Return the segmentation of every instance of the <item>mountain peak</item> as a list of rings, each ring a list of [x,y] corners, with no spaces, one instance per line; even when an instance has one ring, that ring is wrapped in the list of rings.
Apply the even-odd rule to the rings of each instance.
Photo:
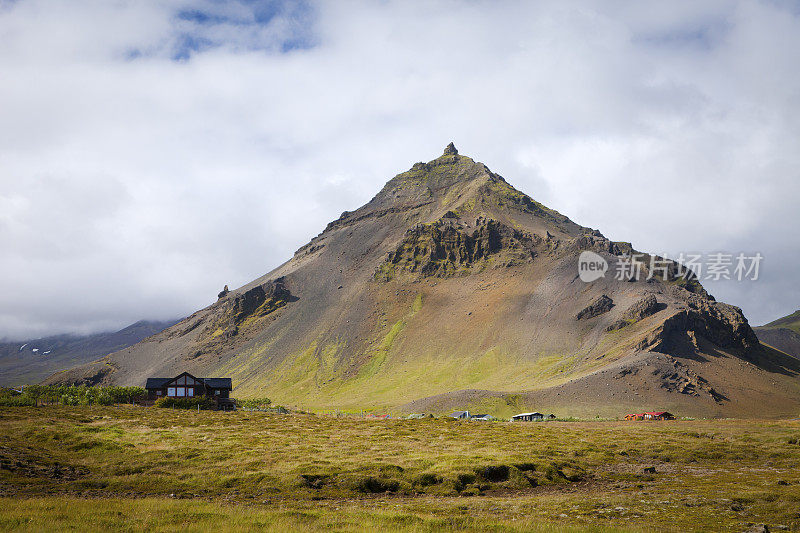
[[[228,374],[243,396],[280,398],[281,402],[321,409],[334,407],[410,410],[440,412],[482,402],[504,409],[532,410],[543,405],[569,413],[616,416],[624,409],[640,409],[642,404],[674,406],[689,416],[785,416],[800,410],[799,361],[762,347],[739,309],[710,299],[697,281],[679,279],[677,265],[669,262],[664,279],[642,260],[637,283],[609,274],[592,282],[580,281],[581,256],[589,250],[610,266],[635,253],[629,245],[613,242],[532,199],[468,156],[455,154],[454,145],[439,157],[394,176],[369,203],[339,216],[283,265],[237,289],[164,332],[100,360],[53,376],[50,382],[135,385],[152,375],[175,375],[183,371]],[[740,360],[753,364],[743,376]],[[10,355],[20,358],[18,345],[11,345]],[[755,405],[751,398],[775,398]]]
[[[443,154],[444,155],[458,155],[458,151],[455,146],[453,142],[450,142],[445,148]]]

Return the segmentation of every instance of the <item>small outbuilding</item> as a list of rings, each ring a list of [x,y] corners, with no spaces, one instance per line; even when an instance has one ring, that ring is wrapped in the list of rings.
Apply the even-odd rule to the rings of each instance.
[[[648,412],[644,414],[644,420],[674,420],[675,418],[671,413],[667,412]]]
[[[644,412],[646,413],[630,414],[625,415],[625,420],[633,421],[648,420],[675,420],[675,416],[668,412]]]
[[[451,413],[449,416],[456,419],[470,419],[470,412],[468,411],[458,411]]]
[[[544,420],[545,416],[543,413],[535,412],[531,412],[529,413],[522,413],[512,416],[511,419],[512,422],[519,422],[540,421]]]
[[[487,414],[475,414],[477,415],[472,415],[470,416],[470,420],[483,421],[490,421],[494,419],[493,415]]]

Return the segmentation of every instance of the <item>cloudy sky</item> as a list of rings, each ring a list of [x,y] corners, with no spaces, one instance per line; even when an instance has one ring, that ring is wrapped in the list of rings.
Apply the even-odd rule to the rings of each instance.
[[[589,2],[405,1],[341,2],[0,0],[0,337],[17,338],[67,331],[84,332],[114,329],[143,318],[162,319],[183,316],[214,301],[223,284],[238,286],[277,266],[339,214],[367,202],[389,178],[418,161],[434,159],[452,139],[462,153],[483,162],[532,197],[609,237],[651,252],[760,252],[764,257],[758,282],[704,282],[719,299],[741,306],[752,323],[759,324],[800,308],[798,209],[800,193],[800,5],[796,2]]]

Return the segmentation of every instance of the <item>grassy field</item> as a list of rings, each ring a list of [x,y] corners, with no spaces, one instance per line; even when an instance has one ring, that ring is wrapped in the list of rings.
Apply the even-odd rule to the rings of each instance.
[[[0,531],[59,530],[249,530],[390,530],[413,531],[462,530],[719,530],[740,531],[754,524],[767,524],[772,529],[800,529],[800,421],[545,422],[524,424],[467,422],[448,420],[379,421],[306,415],[278,415],[249,412],[229,413],[182,411],[137,407],[16,407],[0,411]]]

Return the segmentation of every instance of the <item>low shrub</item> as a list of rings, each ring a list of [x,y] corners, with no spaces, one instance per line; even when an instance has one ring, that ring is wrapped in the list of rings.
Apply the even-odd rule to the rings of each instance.
[[[454,484],[453,484],[456,491],[462,491],[469,485],[476,481],[476,476],[471,473],[461,473],[456,476]]]
[[[245,409],[252,410],[258,410],[270,408],[272,401],[268,398],[255,398],[251,399],[243,399],[245,400],[237,399],[236,403],[238,407]]]
[[[0,396],[0,406],[7,407],[36,406],[36,400],[28,395],[24,395],[8,396]]]
[[[130,403],[143,400],[146,396],[146,390],[141,387],[116,387],[58,386],[31,385],[25,387],[22,395],[0,395],[0,405],[46,405],[50,404],[73,405],[111,405],[121,403]]]
[[[396,480],[388,480],[375,477],[367,477],[360,480],[357,485],[357,491],[368,493],[380,493],[397,491],[399,484]]]
[[[155,401],[155,406],[163,408],[194,409],[200,408],[202,410],[213,409],[215,406],[214,402],[210,398],[203,396],[197,396],[199,397],[187,398],[174,398],[162,397]]]
[[[476,469],[476,473],[486,480],[492,482],[502,482],[508,480],[509,476],[509,467],[506,465],[491,465]]]
[[[319,489],[323,486],[329,481],[330,475],[324,474],[300,474],[300,484],[306,487],[315,489]]]
[[[423,473],[417,477],[414,481],[414,483],[422,487],[434,485],[442,482],[442,478],[432,473]]]

